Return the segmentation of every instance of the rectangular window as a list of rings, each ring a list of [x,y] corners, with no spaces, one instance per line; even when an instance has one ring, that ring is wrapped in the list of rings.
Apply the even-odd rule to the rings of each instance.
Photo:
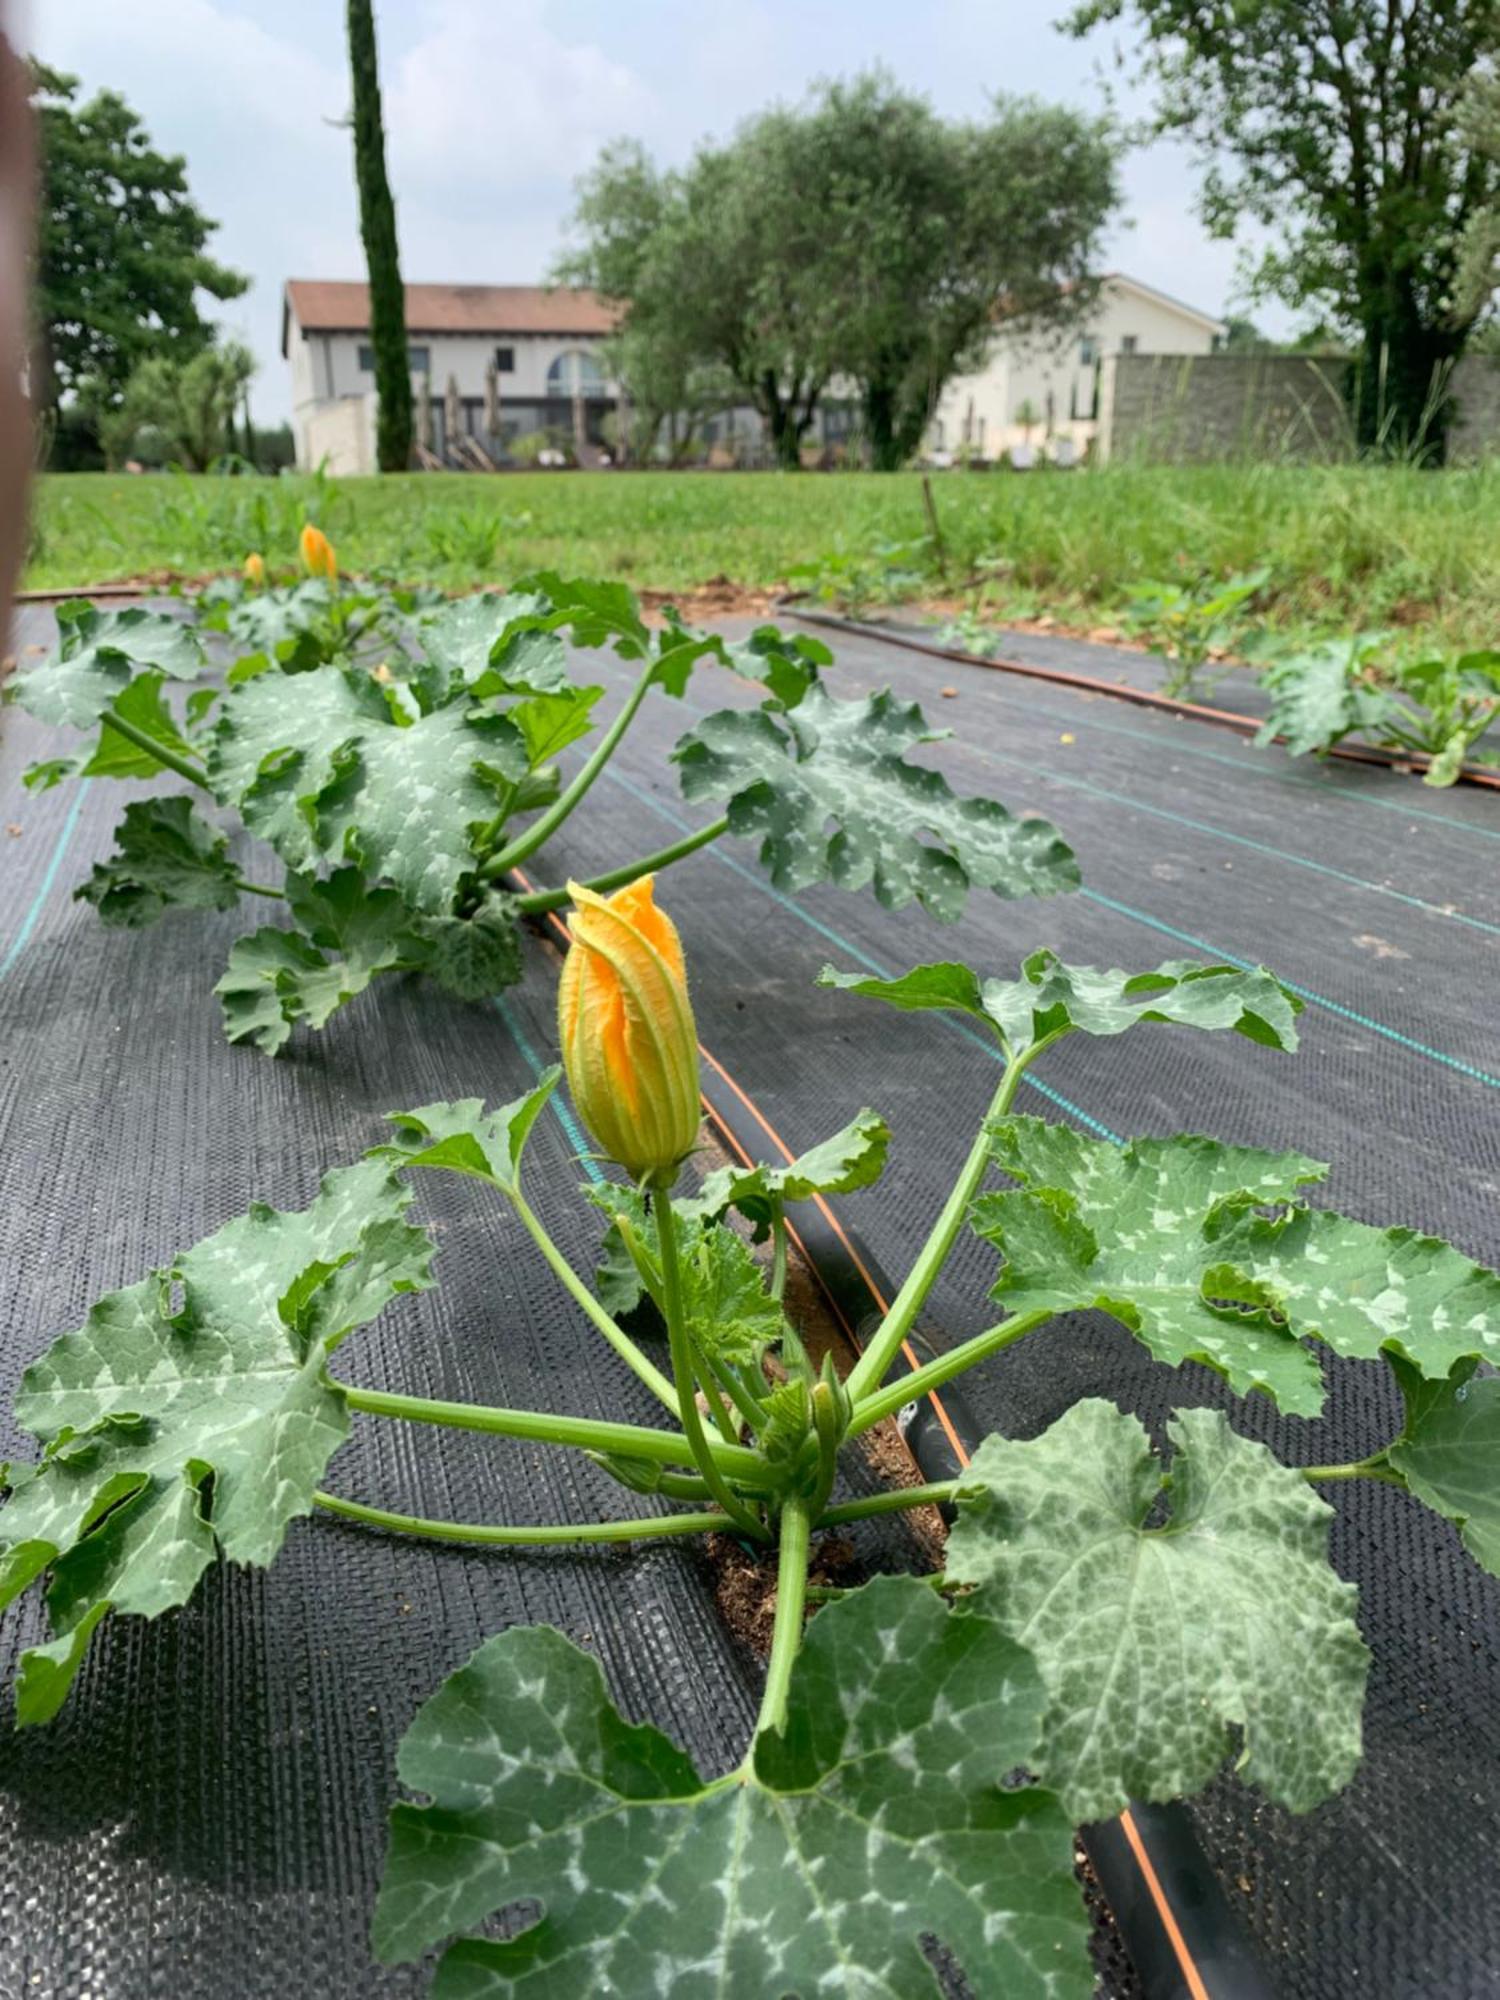
[[[430,367],[430,353],[428,346],[408,346],[408,367],[413,374],[426,374]],[[358,351],[358,367],[362,373],[374,375],[374,348],[369,344],[360,344]]]
[[[1132,333],[1121,336],[1121,354],[1132,355],[1137,352],[1138,344],[1138,337]]]
[[[510,346],[498,346],[495,350],[495,363],[498,372],[503,373],[515,372],[514,348]]]
[[[1086,336],[1079,342],[1079,362],[1082,367],[1089,367],[1093,365],[1097,357],[1097,344],[1094,336]]]

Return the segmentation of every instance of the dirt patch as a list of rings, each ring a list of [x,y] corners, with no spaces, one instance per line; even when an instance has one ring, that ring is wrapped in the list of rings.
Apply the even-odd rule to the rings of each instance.
[[[777,1561],[774,1552],[752,1553],[745,1544],[725,1534],[710,1535],[705,1547],[711,1567],[716,1605],[734,1636],[761,1659],[769,1653],[774,1626],[777,1592]],[[816,1587],[851,1588],[864,1579],[852,1543],[839,1535],[828,1535],[815,1542],[809,1564],[809,1582]]]
[[[675,606],[688,622],[705,622],[720,618],[737,616],[770,617],[777,591],[749,588],[722,574],[680,591],[640,589],[636,595],[647,614],[659,614],[666,605]]]

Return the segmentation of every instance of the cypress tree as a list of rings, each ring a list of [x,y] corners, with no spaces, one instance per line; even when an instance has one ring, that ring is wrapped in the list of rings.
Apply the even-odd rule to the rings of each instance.
[[[412,404],[404,308],[404,289],[400,272],[395,213],[386,167],[375,32],[371,0],[348,0],[347,19],[353,94],[353,126],[361,231],[368,269],[371,341],[377,402],[377,461],[381,471],[405,471],[409,465],[412,431]]]

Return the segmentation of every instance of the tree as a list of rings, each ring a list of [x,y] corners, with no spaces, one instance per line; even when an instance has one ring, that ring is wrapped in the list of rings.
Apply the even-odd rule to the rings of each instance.
[[[773,114],[761,124],[766,134],[779,127],[795,179],[812,196],[822,241],[818,278],[835,307],[834,351],[838,369],[859,384],[867,445],[876,469],[895,469],[915,453],[948,381],[983,360],[1001,318],[1015,332],[1069,324],[1086,311],[1096,292],[1090,277],[1102,229],[1118,201],[1115,143],[1103,121],[1029,100],[995,99],[987,119],[952,124],[878,73],[824,86],[803,114]]]
[[[1114,156],[1099,122],[1029,103],[999,103],[983,124],[949,125],[878,72],[846,84],[824,84],[801,109],[775,108],[746,123],[725,146],[702,148],[685,171],[661,174],[634,143],[611,146],[581,186],[575,222],[583,242],[561,271],[625,306],[624,334],[658,380],[688,382],[694,369],[716,363],[762,416],[779,463],[794,467],[821,396],[836,373],[858,383],[872,460],[880,468],[901,464],[917,446],[946,381],[984,350],[1000,303],[1018,321],[1067,318],[1087,303],[1087,264],[1115,197]]]
[[[137,436],[144,431],[155,433],[166,457],[193,471],[205,471],[235,446],[234,413],[254,370],[254,359],[246,347],[231,341],[180,362],[167,357],[150,357],[139,366],[126,388],[122,407]],[[108,452],[109,441],[101,430],[101,441]]]
[[[1209,229],[1227,239],[1246,218],[1276,230],[1279,244],[1261,257],[1253,275],[1255,293],[1314,311],[1361,346],[1361,361],[1353,372],[1356,431],[1362,442],[1440,458],[1446,417],[1446,380],[1480,311],[1457,294],[1458,264],[1471,221],[1500,196],[1500,159],[1475,141],[1457,110],[1474,67],[1495,53],[1500,32],[1500,0],[1257,0],[1253,5],[1209,5],[1206,0],[1084,0],[1063,24],[1075,34],[1126,16],[1136,19],[1146,35],[1140,70],[1159,87],[1152,129],[1196,140],[1206,164],[1202,208]]]
[[[559,277],[590,286],[625,309],[619,338],[662,416],[687,402],[668,385],[684,390],[693,371],[717,366],[761,415],[780,465],[794,467],[832,367],[835,308],[821,284],[821,243],[812,191],[797,186],[795,162],[751,126],[725,148],[703,148],[681,172],[660,172],[633,141],[611,145],[581,183],[574,222],[582,243],[559,264]]]
[[[361,231],[368,272],[371,341],[377,399],[377,461],[381,471],[405,471],[409,464],[412,441],[412,395],[406,332],[404,289],[400,269],[395,212],[386,167],[376,42],[371,0],[348,0],[347,23],[353,95],[353,129]]]
[[[112,407],[138,363],[154,354],[184,361],[212,344],[213,328],[197,309],[200,292],[223,301],[243,293],[249,280],[211,259],[205,247],[217,226],[192,203],[183,158],[156,152],[141,122],[122,97],[107,90],[78,106],[78,79],[34,63],[30,76],[41,136],[42,167],[34,303],[38,334],[37,405],[54,414],[62,397],[90,377]]]

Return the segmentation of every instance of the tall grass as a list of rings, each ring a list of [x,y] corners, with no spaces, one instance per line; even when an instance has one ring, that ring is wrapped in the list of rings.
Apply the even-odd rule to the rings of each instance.
[[[638,586],[678,592],[720,577],[754,588],[772,588],[820,552],[920,541],[928,532],[917,475],[682,473],[427,475],[343,481],[55,475],[40,481],[30,585],[46,588],[166,571],[192,575],[238,565],[250,547],[289,562],[304,514],[333,535],[344,567],[454,584],[497,583],[539,566],[622,577]],[[1066,619],[1112,620],[1132,583],[1214,577],[1270,566],[1269,614],[1279,624],[1347,629],[1398,623],[1448,643],[1490,643],[1500,622],[1500,466],[1486,463],[1434,473],[1400,465],[1246,464],[1176,467],[1117,464],[1079,472],[952,474],[933,481],[954,591],[967,578],[989,576],[997,606],[1024,600]]]

